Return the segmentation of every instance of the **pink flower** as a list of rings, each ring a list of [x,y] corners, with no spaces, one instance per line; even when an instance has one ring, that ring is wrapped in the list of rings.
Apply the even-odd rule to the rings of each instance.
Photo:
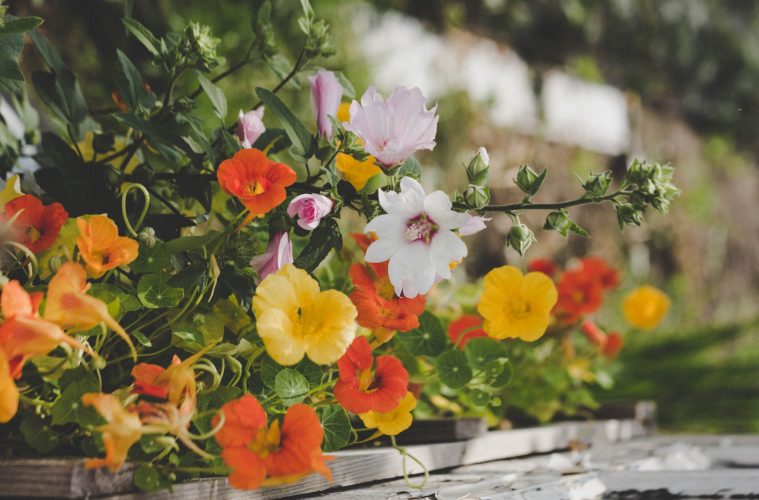
[[[438,118],[435,107],[426,110],[424,97],[418,88],[407,89],[403,87],[397,87],[387,100],[378,94],[373,86],[367,89],[360,102],[353,101],[350,107],[350,121],[345,128],[357,135],[365,142],[365,150],[372,155],[385,167],[390,167],[403,161],[419,149],[434,149]]]
[[[316,75],[309,77],[311,87],[312,107],[317,120],[317,127],[321,136],[332,137],[332,125],[328,117],[336,115],[343,93],[343,89],[333,72],[321,70]]]
[[[280,232],[274,234],[270,239],[265,252],[261,255],[253,257],[250,262],[251,267],[257,272],[260,281],[270,274],[276,272],[285,265],[293,263],[293,258],[292,245],[287,232]]]
[[[469,236],[478,233],[486,228],[485,222],[489,221],[492,219],[480,216],[469,216],[465,223],[458,229],[458,234],[461,236]]]
[[[238,118],[237,135],[242,144],[243,148],[251,148],[258,139],[265,131],[266,129],[262,121],[264,113],[264,107],[259,108],[245,113],[241,110],[239,111]]]
[[[319,224],[321,219],[330,213],[334,202],[325,196],[318,194],[301,194],[293,199],[288,207],[287,212],[290,217],[298,216],[297,224],[304,229],[310,231],[316,228]]]

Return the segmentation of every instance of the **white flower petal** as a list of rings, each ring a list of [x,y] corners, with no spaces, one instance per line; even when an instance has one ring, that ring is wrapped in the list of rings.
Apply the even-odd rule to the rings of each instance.
[[[420,294],[426,294],[434,283],[435,272],[429,257],[428,246],[420,242],[404,244],[391,258],[388,267],[388,275],[397,295],[412,298]]]
[[[449,279],[451,276],[450,266],[451,262],[457,262],[464,258],[468,252],[465,244],[460,238],[450,231],[446,230],[439,230],[433,237],[430,246],[430,260],[437,274],[444,279]]]
[[[424,204],[424,210],[430,217],[440,228],[448,230],[457,228],[465,224],[469,217],[468,214],[451,211],[452,203],[448,195],[441,191],[436,191],[427,195]]]

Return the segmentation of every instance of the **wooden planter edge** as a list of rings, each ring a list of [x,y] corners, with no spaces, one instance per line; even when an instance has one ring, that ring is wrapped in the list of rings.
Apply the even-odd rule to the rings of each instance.
[[[586,444],[598,441],[619,442],[651,434],[653,405],[644,402],[637,404],[635,418],[582,422],[566,422],[531,428],[495,431],[468,440],[407,446],[408,451],[422,461],[430,471],[565,449],[575,444]],[[113,474],[105,470],[85,470],[81,459],[0,459],[0,483],[4,486],[0,497],[89,498],[107,496],[120,499],[141,498],[146,494],[135,491],[132,480],[134,467],[128,465]],[[333,454],[336,458],[329,463],[335,479],[330,484],[320,476],[312,475],[293,485],[249,491],[235,490],[228,485],[225,478],[207,478],[176,484],[171,491],[163,491],[150,496],[157,499],[216,498],[241,499],[272,499],[307,494],[401,477],[403,468],[402,457],[393,448],[340,451]],[[409,459],[406,465],[410,474],[423,473],[422,468]]]

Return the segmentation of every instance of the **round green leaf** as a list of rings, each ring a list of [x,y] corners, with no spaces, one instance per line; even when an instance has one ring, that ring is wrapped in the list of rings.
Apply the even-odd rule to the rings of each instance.
[[[144,464],[136,469],[133,477],[133,481],[136,487],[145,492],[154,492],[158,490],[170,487],[170,482],[167,477],[162,474],[152,465]]]
[[[505,346],[501,343],[495,340],[488,338],[482,337],[472,339],[465,345],[465,353],[471,367],[476,370],[483,369],[490,361],[506,358],[507,354]]]
[[[490,401],[491,395],[487,392],[483,390],[479,389],[474,389],[468,394],[470,402],[476,406],[485,407]]]
[[[486,365],[484,369],[487,378],[487,382],[491,387],[498,388],[508,385],[512,378],[513,374],[512,364],[507,360],[493,360]]]
[[[319,408],[317,412],[324,431],[324,440],[322,446],[323,451],[329,452],[339,450],[346,446],[350,438],[351,432],[351,427],[349,417],[343,408],[338,405],[330,405]]]
[[[139,274],[144,274],[158,272],[163,270],[171,265],[171,255],[168,250],[165,243],[157,240],[151,248],[140,242],[138,257],[130,265],[131,270]]]
[[[398,337],[405,344],[409,351],[417,355],[433,356],[437,356],[445,350],[448,343],[448,338],[439,319],[431,313],[425,311],[420,317],[420,326],[412,331],[400,334]]]
[[[164,308],[176,306],[184,296],[184,290],[180,288],[174,288],[169,286],[167,282],[168,276],[166,273],[154,273],[143,276],[138,283],[137,290],[138,297],[144,306],[148,308]]]
[[[275,392],[281,399],[286,406],[290,406],[294,404],[302,402],[305,398],[309,390],[308,382],[304,375],[291,368],[286,368],[277,373],[275,378],[274,387]]]
[[[60,435],[54,431],[49,420],[43,420],[40,416],[33,414],[28,414],[22,421],[20,427],[21,432],[27,444],[38,453],[44,454],[49,453],[57,447],[60,441]]]
[[[436,360],[436,368],[440,379],[444,384],[452,389],[459,389],[465,386],[472,378],[472,371],[468,363],[466,355],[462,352],[458,350],[453,350],[442,353]]]

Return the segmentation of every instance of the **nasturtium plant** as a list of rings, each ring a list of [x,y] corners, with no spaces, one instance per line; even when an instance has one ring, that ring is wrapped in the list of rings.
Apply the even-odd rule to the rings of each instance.
[[[76,61],[66,61],[38,28],[41,19],[4,16],[0,24],[0,91],[10,94],[0,122],[0,443],[12,438],[11,455],[89,456],[86,467],[115,470],[134,462],[133,483],[147,493],[204,475],[225,475],[232,486],[246,489],[298,480],[314,472],[330,477],[327,452],[413,431],[413,417],[470,414],[488,417],[492,423],[513,413],[546,421],[558,413],[573,415],[596,406],[590,388],[610,386],[609,364],[622,347],[622,335],[593,318],[607,293],[620,285],[618,271],[597,258],[580,259],[561,271],[552,262],[534,260],[525,273],[515,266],[497,267],[476,283],[455,285],[453,270],[469,256],[472,235],[487,228],[492,213],[504,213],[513,222],[506,243],[521,256],[540,241],[521,217],[527,210],[546,213],[545,227],[566,236],[588,234],[573,221],[574,206],[610,203],[621,226],[640,224],[648,207],[664,213],[678,193],[669,165],[632,161],[625,175],[616,184],[609,172],[592,173],[581,182],[575,199],[536,203],[549,171],[522,166],[513,182],[526,195],[518,203],[500,204],[489,182],[494,175],[484,147],[465,166],[466,182],[453,194],[428,190],[421,183],[431,168],[417,152],[435,148],[438,110],[418,88],[398,87],[381,95],[373,85],[357,92],[343,72],[328,69],[335,53],[327,21],[301,0],[295,37],[272,20],[289,17],[291,4],[263,1],[254,13],[249,32],[235,34],[247,50],[223,55],[218,35],[226,29],[193,20],[172,22],[172,29],[158,34],[126,10],[123,25],[133,43],[114,51],[115,75],[103,75],[114,86],[110,102],[84,91],[93,83],[76,77]],[[654,328],[670,307],[666,295],[650,287],[635,291],[625,300],[625,318],[636,328]],[[241,96],[227,93],[224,80],[251,64],[260,70]],[[39,56],[39,69],[24,82],[18,63],[26,35]],[[26,131],[16,138],[5,125],[7,108]],[[34,173],[21,169],[21,152],[33,149]],[[297,103],[311,98],[312,114]]]

